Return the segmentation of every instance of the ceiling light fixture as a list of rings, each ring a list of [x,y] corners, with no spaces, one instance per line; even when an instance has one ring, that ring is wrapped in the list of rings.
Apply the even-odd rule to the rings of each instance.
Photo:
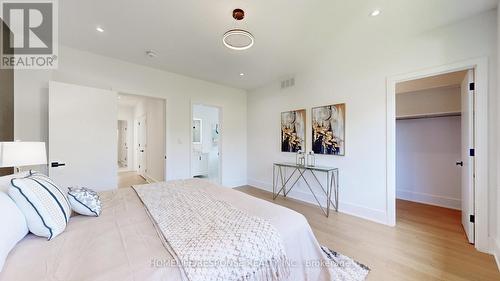
[[[242,76],[246,75],[243,73],[238,74],[241,76]]]
[[[233,10],[233,14],[232,14],[234,19],[239,21],[244,19],[245,16],[245,12],[241,9],[238,8]]]
[[[223,37],[223,42],[226,47],[235,50],[244,50],[248,49],[252,47],[254,43],[254,39],[253,35],[249,32],[245,30],[239,29],[234,29],[226,32]]]
[[[223,34],[223,43],[227,48],[235,50],[245,50],[251,48],[254,44],[255,40],[253,35],[249,32],[243,29],[232,29]],[[233,18],[237,21],[242,21],[245,17],[245,12],[241,9],[235,9],[232,14]]]
[[[100,26],[96,27],[96,30],[101,33],[105,32],[103,31],[105,30],[101,27]]]
[[[375,17],[380,15],[381,13],[382,12],[378,9],[375,10],[370,13],[370,16]]]

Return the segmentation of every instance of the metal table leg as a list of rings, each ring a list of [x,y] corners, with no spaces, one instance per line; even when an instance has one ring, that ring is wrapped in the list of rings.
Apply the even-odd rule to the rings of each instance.
[[[277,174],[276,172],[276,177],[280,179],[281,185],[280,189],[276,192],[275,191],[274,183],[275,181],[276,185],[278,184],[278,180],[277,178],[274,182],[274,178],[273,179],[273,200],[274,200],[278,197],[282,190],[283,192],[284,197],[285,197],[298,180],[296,180],[291,186],[288,191],[286,191],[286,187],[288,183],[291,179],[297,170],[298,169],[294,169],[294,171],[289,175],[291,176],[286,177],[286,181],[284,176],[282,170],[285,167],[277,166],[278,170]],[[274,173],[275,171],[273,168],[273,177],[274,177]]]
[[[302,179],[318,204],[318,206],[328,218],[332,207],[338,212],[339,206],[339,200],[338,196],[339,192],[339,170],[335,168],[328,170],[315,170],[314,167],[302,166],[296,166],[273,164],[273,200],[275,200],[283,190],[283,196],[286,197],[296,185],[299,180]],[[310,172],[326,196],[326,209],[321,203],[305,176],[308,170]],[[323,186],[322,182],[318,178],[314,172],[326,172],[326,186]],[[291,185],[287,186],[297,171],[298,171],[298,175]],[[286,168],[293,168],[293,171],[288,177]]]

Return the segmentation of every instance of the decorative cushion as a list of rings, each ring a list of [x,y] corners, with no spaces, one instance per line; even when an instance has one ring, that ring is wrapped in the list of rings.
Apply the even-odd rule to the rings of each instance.
[[[16,205],[12,199],[4,192],[0,192],[0,272],[1,272],[6,259],[9,253],[19,241],[25,237],[28,232],[28,230],[25,217],[21,211]]]
[[[28,176],[21,178],[15,178],[10,181],[12,185],[9,189],[8,193],[23,213],[25,217],[29,231],[38,236],[47,237],[49,241],[63,232],[69,220],[71,213],[70,205],[66,197],[59,187],[48,177],[38,172],[32,172]]]
[[[81,187],[77,187],[75,188],[69,188],[68,194],[68,198],[72,209],[77,213],[88,216],[100,216],[102,208],[100,198],[96,192],[87,188]]]

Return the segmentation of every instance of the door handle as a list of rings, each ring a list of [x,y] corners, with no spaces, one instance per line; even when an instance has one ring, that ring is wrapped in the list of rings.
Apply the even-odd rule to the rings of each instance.
[[[141,153],[145,152],[143,151],[145,150],[140,150]]]
[[[67,165],[65,163],[53,162],[51,163],[51,167],[56,167],[63,166]]]
[[[459,166],[463,166],[463,161],[458,162],[457,160],[456,165]]]

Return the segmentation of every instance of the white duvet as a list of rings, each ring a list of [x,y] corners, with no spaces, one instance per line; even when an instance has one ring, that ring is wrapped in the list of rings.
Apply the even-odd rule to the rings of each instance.
[[[66,231],[51,241],[30,234],[20,242],[10,254],[0,275],[0,281],[29,281],[33,280],[48,281],[84,281],[91,280],[108,281],[112,280],[171,281],[182,280],[182,270],[174,265],[175,261],[165,248],[155,228],[142,203],[133,189],[128,188],[100,194],[103,204],[102,216],[96,217],[75,216],[71,218]],[[330,281],[332,278],[328,268],[324,266],[327,261],[307,221],[303,215],[291,210],[228,188],[214,186],[207,189],[213,196],[253,215],[267,220],[278,230],[283,241],[287,256],[291,263],[289,281]]]

